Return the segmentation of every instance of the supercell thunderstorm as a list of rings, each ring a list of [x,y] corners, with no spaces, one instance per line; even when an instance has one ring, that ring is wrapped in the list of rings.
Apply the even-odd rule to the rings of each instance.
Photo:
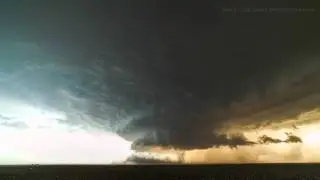
[[[206,126],[214,127],[215,119],[225,120],[223,133],[241,132],[239,136],[229,137],[224,135],[204,134],[195,138],[188,131],[182,130],[172,136],[181,138],[173,139],[178,141],[161,143],[167,136],[161,137],[161,133],[155,133],[151,146],[146,145],[133,149],[135,142],[150,132],[146,130],[153,128],[135,129],[140,132],[126,134],[126,130],[132,128],[135,123],[143,128],[143,124],[138,120],[151,119],[154,106],[147,103],[150,87],[143,83],[149,79],[138,79],[136,74],[125,68],[125,64],[95,60],[85,65],[78,66],[73,63],[69,64],[58,58],[49,58],[45,55],[36,55],[36,58],[30,58],[30,52],[35,52],[29,44],[18,47],[14,44],[14,53],[0,49],[0,58],[7,61],[0,61],[0,164],[101,164],[124,163],[131,161],[136,161],[150,163],[157,163],[165,161],[189,163],[216,163],[271,162],[320,162],[319,146],[319,104],[320,100],[319,89],[319,61],[314,61],[302,69],[299,63],[296,69],[279,75],[283,79],[271,85],[263,97],[256,97],[254,93],[250,94],[241,101],[231,104],[229,109],[220,112],[215,107],[209,108],[208,118],[201,120],[208,120]],[[205,142],[206,146],[192,146],[188,149],[179,148],[179,143],[186,140],[188,145],[193,139],[195,143]],[[189,130],[202,132],[206,128],[198,124],[191,124]],[[142,96],[134,97],[137,92],[142,92]],[[143,104],[135,103],[136,99],[142,100]],[[138,77],[148,77],[140,73]]]

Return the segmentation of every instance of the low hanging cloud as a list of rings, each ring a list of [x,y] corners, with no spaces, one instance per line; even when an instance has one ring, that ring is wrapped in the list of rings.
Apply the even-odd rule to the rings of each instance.
[[[152,139],[146,140],[148,139],[141,139],[137,141],[134,142],[133,147],[134,149],[138,149],[145,146],[160,146],[169,148],[172,147],[179,149],[187,150],[194,149],[194,147],[196,147],[200,149],[204,149],[208,148],[215,147],[227,146],[231,148],[235,148],[239,146],[248,145],[252,145],[256,143],[246,139],[243,135],[239,134],[234,134],[230,135],[224,134],[211,134],[207,136],[211,137],[209,142],[208,140],[209,138],[199,137],[195,137],[200,140],[199,141],[193,140],[189,137],[187,136],[185,137],[189,139],[189,144],[184,141],[180,141],[180,143],[177,139],[175,142],[169,142],[160,144],[156,142]]]
[[[248,146],[248,147],[257,145],[268,144],[278,144],[282,143],[289,144],[294,143],[298,144],[303,143],[302,139],[292,133],[285,133],[286,137],[285,139],[276,138],[266,135],[259,136],[256,141],[251,141],[246,138],[243,134],[238,133],[236,134],[221,134],[214,136],[213,141],[210,146],[200,146],[199,144],[195,145],[196,144],[190,145],[190,148],[189,148],[185,146],[172,146],[172,144],[168,144],[166,145],[162,144],[160,147],[166,149],[174,149],[182,151],[186,151],[196,149],[201,149],[220,148],[224,148],[228,147],[232,149],[236,149],[243,146]],[[141,142],[137,141],[132,145],[133,149],[139,150],[143,150],[143,149],[147,150],[151,150],[145,147],[154,147],[158,146],[159,147],[159,144],[146,144],[147,141],[143,140]],[[192,148],[194,147],[199,147],[197,148]]]
[[[246,140],[247,143],[242,143],[239,145],[230,146],[230,142],[226,145],[216,146],[204,149],[179,149],[171,147],[157,146],[159,147],[151,146],[148,149],[146,146],[136,147],[138,151],[141,150],[145,152],[149,152],[150,156],[141,156],[135,155],[131,157],[126,161],[137,164],[170,164],[183,163],[181,164],[190,163],[248,163],[283,162],[294,162],[301,161],[305,158],[302,151],[303,143],[302,139],[292,133],[284,133],[287,137],[284,139],[271,137],[266,135],[259,136],[256,142]],[[223,136],[230,141],[237,141],[237,138],[244,142],[244,137],[238,134],[239,135],[228,136]],[[159,155],[171,152],[175,156],[168,156],[165,158],[160,158]]]
[[[303,142],[300,137],[296,136],[291,133],[286,133],[287,137],[285,140],[282,140],[277,138],[273,138],[266,135],[263,135],[258,138],[258,142],[256,143],[263,144],[267,144],[272,143],[276,144],[281,143],[301,143]]]

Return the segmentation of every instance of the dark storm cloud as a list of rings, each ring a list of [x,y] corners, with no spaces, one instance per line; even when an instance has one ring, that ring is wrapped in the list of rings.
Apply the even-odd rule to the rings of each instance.
[[[242,128],[259,127],[265,127],[271,124],[276,124],[288,118],[296,118],[300,113],[317,108],[320,103],[319,88],[316,84],[320,81],[318,60],[313,60],[318,57],[314,52],[318,48],[318,44],[309,44],[316,39],[320,39],[318,35],[305,34],[305,31],[315,29],[313,21],[316,15],[304,14],[285,15],[277,14],[239,14],[235,15],[225,14],[220,17],[218,12],[215,17],[221,18],[219,24],[215,19],[211,21],[203,16],[193,16],[195,21],[200,19],[207,22],[206,24],[188,25],[181,27],[174,26],[175,30],[170,31],[182,46],[172,45],[170,57],[176,69],[174,74],[170,74],[177,86],[172,87],[172,91],[180,92],[176,96],[182,99],[175,98],[171,101],[178,101],[178,106],[163,106],[168,113],[153,124],[160,133],[154,133],[153,143],[189,149],[196,148],[207,148],[213,146],[226,145],[233,146],[251,144],[247,140],[240,138],[235,141],[223,135],[217,136],[214,132],[225,124],[234,125],[238,125]],[[305,28],[301,27],[303,16],[312,17]],[[186,41],[193,42],[189,45]]]
[[[258,143],[261,144],[266,144],[273,143],[271,144],[284,143],[302,143],[302,139],[300,137],[296,136],[291,133],[286,133],[287,137],[285,140],[283,140],[275,138],[270,137],[266,135],[263,135],[258,138]]]
[[[73,3],[40,5],[30,7],[32,11],[21,11],[14,19],[31,24],[20,29],[17,25],[6,27],[15,29],[15,35],[7,36],[6,40],[19,39],[16,35],[19,34],[23,40],[37,43],[45,55],[53,57],[51,61],[61,66],[60,71],[53,72],[47,77],[55,77],[56,83],[61,85],[65,95],[69,93],[75,99],[85,99],[86,101],[70,100],[80,111],[84,111],[101,124],[110,124],[122,135],[135,141],[138,136],[141,143],[162,145],[188,149],[226,145],[233,146],[253,144],[242,136],[229,137],[225,135],[218,135],[214,132],[226,123],[233,124],[263,126],[284,115],[293,116],[307,109],[314,108],[318,103],[317,99],[310,104],[305,101],[301,109],[294,109],[289,106],[318,92],[318,71],[308,76],[300,75],[297,81],[287,83],[288,77],[280,81],[281,77],[288,74],[282,72],[285,68],[302,60],[306,61],[305,56],[314,58],[313,53],[318,47],[319,34],[315,25],[317,12],[288,14],[282,13],[230,13],[222,11],[224,7],[251,6],[240,4],[203,4],[199,5],[183,3],[176,4],[161,1],[151,4],[120,3],[96,4]],[[48,104],[64,104],[52,95]],[[275,89],[284,84],[288,84],[279,92]],[[39,85],[40,89],[51,90]],[[286,70],[294,74],[296,70]],[[282,82],[274,85],[274,81]],[[149,138],[150,131],[154,135]],[[43,57],[41,62],[46,62]],[[301,57],[295,58],[297,54]],[[294,85],[295,90],[291,91]]]
[[[135,142],[132,147],[134,149],[139,150],[146,146],[160,146],[170,148],[174,148],[184,150],[201,149],[205,149],[214,147],[217,148],[225,146],[232,148],[237,148],[241,146],[248,146],[260,144],[267,144],[290,143],[303,143],[301,138],[291,133],[286,133],[287,137],[285,140],[283,140],[265,135],[260,136],[256,142],[247,140],[243,135],[238,133],[239,134],[228,134],[230,135],[222,134],[209,134],[209,137],[205,138],[204,136],[200,137],[201,136],[195,137],[191,137],[187,135],[185,137],[189,140],[187,141],[180,140],[180,142],[177,140],[173,142],[168,142],[165,144],[160,144],[158,139],[157,140],[148,138],[141,139]],[[160,141],[161,143],[165,141]]]
[[[172,164],[173,162],[169,160],[171,159],[163,160],[162,160],[154,158],[149,158],[143,157],[133,156],[129,158],[128,157],[127,162],[131,163],[129,162],[136,164]]]
[[[318,85],[320,81],[320,65],[318,61],[314,61],[309,64],[306,62],[301,64],[300,68],[294,68],[286,69],[290,72],[280,74],[265,90],[265,93],[260,95],[255,92],[249,94],[241,101],[233,102],[230,107],[228,120],[230,123],[235,122],[232,126],[240,125],[245,129],[257,129],[266,127],[275,129],[283,127],[296,129],[298,125],[309,124],[318,122],[317,115],[320,102],[320,88]]]
[[[200,149],[204,149],[214,147],[228,146],[231,148],[237,148],[238,146],[249,145],[253,145],[257,143],[250,141],[246,139],[243,135],[239,134],[228,135],[224,134],[220,134],[208,133],[207,135],[203,134],[208,132],[204,131],[204,133],[200,133],[194,134],[183,133],[184,135],[184,139],[180,139],[176,138],[181,136],[182,132],[176,132],[180,134],[175,135],[171,135],[171,139],[167,139],[167,141],[158,138],[162,138],[159,135],[157,139],[154,139],[154,137],[145,137],[133,143],[133,149],[138,149],[144,146],[161,146],[169,148],[171,147],[184,150],[188,150],[197,148]]]

